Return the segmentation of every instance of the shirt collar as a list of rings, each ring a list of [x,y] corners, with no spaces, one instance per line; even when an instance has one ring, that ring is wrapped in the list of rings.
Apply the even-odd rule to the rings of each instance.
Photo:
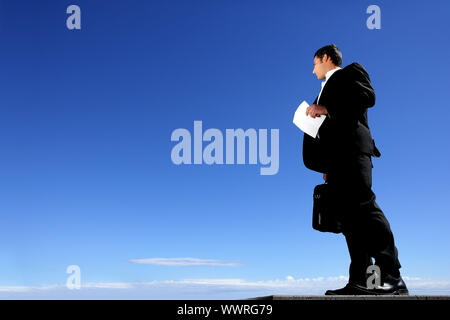
[[[335,72],[341,69],[341,67],[337,67],[333,69],[328,71],[326,74],[326,80],[324,81],[328,81],[328,80],[332,75]]]

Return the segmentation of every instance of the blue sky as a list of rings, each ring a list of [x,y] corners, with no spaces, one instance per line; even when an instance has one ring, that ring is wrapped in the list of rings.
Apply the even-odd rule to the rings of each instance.
[[[16,1],[0,1],[0,104],[1,108],[0,125],[0,297],[62,297],[209,298],[230,298],[273,293],[315,293],[347,276],[349,260],[344,236],[320,233],[311,228],[312,188],[322,182],[321,175],[304,168],[301,158],[302,133],[291,121],[300,101],[312,102],[320,91],[320,82],[312,73],[314,52],[325,44],[336,43],[343,53],[343,65],[359,61],[370,74],[377,98],[375,107],[369,111],[369,125],[383,157],[374,160],[373,186],[378,202],[391,224],[402,265],[401,273],[410,279],[413,294],[450,291],[450,219],[448,95],[449,84],[448,1],[415,2],[403,1],[129,1]],[[174,165],[171,160],[171,132],[184,127],[192,133],[195,120],[201,120],[205,129],[279,129],[279,172],[275,175],[260,175],[260,165]],[[82,289],[75,293],[65,288],[67,265],[80,266]],[[81,7],[81,30],[66,29],[67,7],[73,3]],[[373,3],[381,7],[381,30],[368,30],[366,8]],[[153,286],[141,288],[145,282],[165,286],[167,294]],[[312,278],[317,286],[304,285]],[[155,264],[155,258],[165,258],[161,264]],[[174,258],[182,265],[170,265]],[[194,258],[199,266],[184,258]],[[249,284],[255,291],[245,291]]]

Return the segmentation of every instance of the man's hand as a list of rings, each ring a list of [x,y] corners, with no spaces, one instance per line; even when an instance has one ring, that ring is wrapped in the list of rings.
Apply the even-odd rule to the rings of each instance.
[[[327,174],[324,173],[323,176],[324,181],[327,181]]]
[[[326,107],[314,104],[313,104],[307,108],[306,111],[306,115],[310,115],[313,118],[318,117],[322,115],[327,115],[328,113]]]

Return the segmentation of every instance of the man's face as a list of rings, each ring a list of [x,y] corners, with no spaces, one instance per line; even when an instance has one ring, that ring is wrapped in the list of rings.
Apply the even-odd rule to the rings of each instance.
[[[328,67],[326,61],[329,59],[327,55],[324,55],[322,59],[320,59],[316,57],[314,57],[314,61],[313,63],[314,65],[313,74],[315,74],[319,80],[325,79],[326,74],[328,70]]]

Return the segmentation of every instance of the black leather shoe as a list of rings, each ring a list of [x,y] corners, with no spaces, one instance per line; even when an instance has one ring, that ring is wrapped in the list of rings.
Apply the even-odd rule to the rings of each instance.
[[[373,289],[369,289],[358,285],[360,291],[364,292],[368,295],[409,295],[409,293],[405,283],[401,277],[401,276],[397,277],[389,276],[391,275],[386,275],[381,286],[378,286]]]
[[[373,289],[369,289],[362,285],[349,283],[343,288],[335,290],[330,290],[326,291],[325,295],[409,295],[406,285],[401,277],[396,278],[391,276],[387,275],[383,282],[383,286],[378,286]]]
[[[365,295],[367,294],[359,289],[364,287],[355,284],[349,283],[345,286],[345,287],[340,289],[334,290],[327,290],[325,293],[325,295]]]

